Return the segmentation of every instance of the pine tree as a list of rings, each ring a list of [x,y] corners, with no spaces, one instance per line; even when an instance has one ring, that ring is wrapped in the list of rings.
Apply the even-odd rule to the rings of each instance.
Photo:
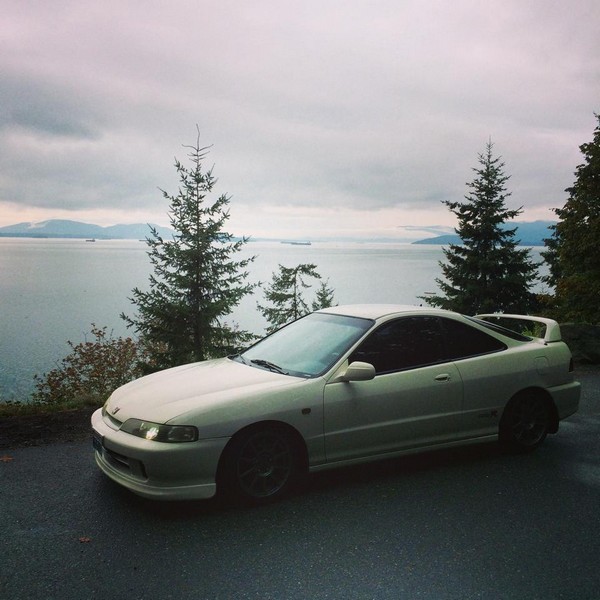
[[[594,132],[593,140],[580,146],[585,162],[576,167],[574,185],[565,190],[569,196],[563,208],[553,209],[559,219],[553,230],[553,236],[545,241],[547,249],[543,254],[550,268],[550,274],[544,280],[555,287],[556,294],[554,299],[557,311],[557,317],[566,320],[600,323],[600,125],[600,113],[596,117],[598,123]]]
[[[247,274],[246,268],[253,259],[235,260],[235,256],[246,242],[246,237],[236,241],[223,229],[229,217],[229,196],[222,195],[212,202],[208,198],[216,182],[211,169],[203,171],[203,163],[209,149],[200,147],[199,133],[194,146],[186,146],[191,167],[187,167],[175,159],[180,185],[177,195],[172,196],[162,189],[163,196],[169,203],[170,223],[175,232],[172,240],[163,239],[153,227],[147,240],[148,254],[153,268],[147,292],[135,287],[131,301],[137,308],[137,316],[120,315],[128,325],[135,329],[150,352],[152,358],[147,370],[155,370],[223,355],[232,352],[251,338],[250,334],[230,326],[224,320],[244,296],[252,291],[255,286],[246,283]]]
[[[304,291],[312,286],[305,280],[309,278],[320,280],[321,276],[316,270],[316,264],[300,264],[293,268],[285,267],[280,264],[278,273],[273,273],[272,283],[265,289],[264,299],[272,305],[268,306],[258,304],[258,308],[269,324],[266,332],[271,333],[280,327],[309,313],[310,311],[308,304],[304,297]],[[326,284],[322,284],[312,305],[313,310],[330,306],[333,300],[333,292]]]
[[[332,307],[335,301],[334,298],[334,289],[329,287],[329,280],[325,281],[326,282],[321,282],[319,288],[317,289],[315,298],[312,304],[312,310],[315,311],[326,308]]]
[[[473,168],[476,175],[472,182],[466,184],[470,191],[465,197],[466,202],[443,201],[458,219],[457,233],[463,244],[452,244],[443,251],[448,262],[440,262],[444,279],[435,279],[443,294],[423,298],[428,304],[467,314],[474,314],[486,312],[527,312],[535,306],[535,297],[530,290],[537,278],[537,267],[531,260],[529,250],[517,248],[518,241],[514,239],[516,228],[511,229],[504,226],[507,221],[514,218],[522,212],[521,208],[512,210],[506,209],[505,200],[510,194],[506,189],[506,183],[509,178],[504,172],[504,163],[492,154],[493,145],[491,141],[487,144],[485,153],[479,155],[480,168]]]

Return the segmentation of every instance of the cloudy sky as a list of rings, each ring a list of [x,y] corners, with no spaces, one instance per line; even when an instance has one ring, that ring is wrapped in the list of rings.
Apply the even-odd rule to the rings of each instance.
[[[186,159],[184,144],[195,143],[197,123],[203,145],[212,145],[209,162],[219,180],[215,191],[231,195],[230,232],[258,237],[397,236],[404,226],[453,225],[455,220],[441,200],[460,200],[490,137],[509,174],[510,207],[524,206],[520,220],[553,219],[552,207],[562,206],[581,156],[577,147],[591,139],[600,107],[600,4],[597,0],[244,0],[102,0],[0,0],[0,226],[26,221],[67,218],[105,225],[145,221],[167,224],[167,206],[158,188],[175,193],[178,185],[173,158]]]

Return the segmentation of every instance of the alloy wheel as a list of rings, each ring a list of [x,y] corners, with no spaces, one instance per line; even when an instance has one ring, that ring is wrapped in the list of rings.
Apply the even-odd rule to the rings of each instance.
[[[239,487],[246,496],[256,499],[263,499],[276,495],[284,489],[292,477],[294,465],[291,443],[285,433],[275,430],[266,429],[252,433],[241,446],[236,460],[236,475]]]

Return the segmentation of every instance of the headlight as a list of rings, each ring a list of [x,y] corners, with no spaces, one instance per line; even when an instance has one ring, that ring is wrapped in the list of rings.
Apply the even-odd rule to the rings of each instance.
[[[198,440],[198,431],[196,427],[192,426],[171,425],[161,424],[134,419],[127,419],[120,428],[121,431],[149,440],[171,443],[188,442],[192,442]]]

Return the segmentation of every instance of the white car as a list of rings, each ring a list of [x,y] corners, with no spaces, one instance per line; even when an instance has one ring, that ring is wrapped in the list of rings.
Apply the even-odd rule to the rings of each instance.
[[[503,314],[513,320],[527,320],[546,331],[532,338],[495,324],[496,314],[473,318],[442,310],[394,305],[337,306],[310,314],[284,327],[238,355],[173,368],[138,379],[116,390],[92,418],[96,463],[107,476],[141,496],[160,499],[203,499],[222,493],[257,504],[281,496],[305,473],[410,453],[496,439],[511,450],[529,451],[541,444],[547,435],[558,431],[559,421],[578,411],[580,384],[574,380],[571,355],[554,320]]]

